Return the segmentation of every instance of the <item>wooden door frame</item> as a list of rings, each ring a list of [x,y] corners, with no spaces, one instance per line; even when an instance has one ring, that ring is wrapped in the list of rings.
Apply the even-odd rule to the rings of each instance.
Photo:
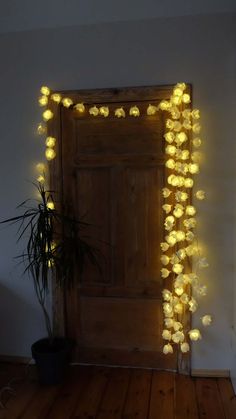
[[[160,102],[162,100],[169,100],[173,90],[174,85],[165,85],[161,86],[145,86],[97,89],[66,91],[58,92],[65,97],[70,97],[75,103],[79,95],[80,102],[91,105],[104,103],[121,102],[134,102],[140,98],[143,100]],[[53,160],[49,162],[50,191],[56,191],[56,200],[58,209],[61,210],[60,206],[63,201],[63,191],[62,172],[63,174],[62,159],[62,106],[50,100],[50,108],[54,114],[54,118],[48,122],[48,135],[57,138],[56,149],[56,153],[57,157]],[[56,285],[56,281],[54,277],[52,289],[53,297],[52,301],[53,315],[53,326],[56,334],[63,336],[66,334],[66,318],[65,301],[66,297]],[[178,363],[177,370],[183,374],[189,374],[191,369],[191,359],[190,352],[183,354],[178,350]],[[188,312],[184,326],[191,326],[191,316]],[[188,83],[186,92],[191,93],[192,87]]]

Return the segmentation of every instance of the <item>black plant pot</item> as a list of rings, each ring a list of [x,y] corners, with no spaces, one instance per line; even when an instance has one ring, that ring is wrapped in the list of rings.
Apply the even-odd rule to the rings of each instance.
[[[48,337],[35,342],[31,347],[32,355],[36,363],[39,378],[39,382],[44,385],[54,385],[59,384],[63,380],[66,368],[69,362],[69,357],[72,347],[71,342],[64,338],[54,338],[52,344],[50,345]]]

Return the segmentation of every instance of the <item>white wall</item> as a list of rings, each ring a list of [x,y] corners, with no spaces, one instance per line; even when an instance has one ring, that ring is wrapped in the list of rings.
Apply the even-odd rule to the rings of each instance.
[[[13,215],[16,204],[34,192],[30,182],[34,177],[34,163],[42,158],[44,148],[40,139],[35,135],[34,128],[40,117],[37,100],[39,86],[46,84],[56,90],[124,86],[168,84],[185,81],[193,84],[194,105],[201,108],[205,157],[202,167],[202,171],[197,183],[207,191],[208,200],[202,204],[199,219],[199,235],[205,244],[210,267],[205,275],[209,284],[209,295],[202,302],[199,312],[194,319],[194,324],[198,324],[201,313],[213,313],[214,326],[204,331],[202,342],[194,344],[192,368],[227,369],[231,368],[231,336],[233,317],[232,299],[234,274],[234,252],[233,248],[234,220],[234,210],[231,191],[235,191],[235,71],[236,57],[235,44],[236,32],[235,28],[236,16],[225,15],[205,17],[173,18],[41,30],[0,35],[1,64],[0,69],[0,125],[1,129],[0,180],[1,201],[0,218]],[[1,230],[0,239],[1,248],[0,259],[0,319],[0,353],[12,355],[29,355],[30,343],[44,334],[43,318],[35,300],[31,283],[27,278],[21,279],[12,257],[21,251],[15,245],[14,229]]]

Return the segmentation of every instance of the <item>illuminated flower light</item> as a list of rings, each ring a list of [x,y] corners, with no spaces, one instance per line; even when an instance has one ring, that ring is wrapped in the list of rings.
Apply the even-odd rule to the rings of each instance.
[[[206,258],[200,258],[198,261],[198,267],[201,268],[206,268],[210,265],[209,264]]]
[[[180,146],[185,142],[189,139],[188,138],[186,134],[187,133],[180,131],[182,132],[178,132],[175,137],[175,141],[178,146]]]
[[[46,106],[48,103],[48,97],[44,95],[43,95],[39,97],[38,102],[40,106]]]
[[[43,175],[39,175],[37,178],[37,181],[40,183],[44,183],[45,181],[45,177]]]
[[[175,198],[177,202],[185,202],[188,198],[188,193],[180,191],[177,191],[175,194]]]
[[[185,187],[188,188],[192,188],[194,183],[193,181],[194,180],[190,178],[186,178],[184,184]]]
[[[164,277],[164,279],[168,277],[170,273],[170,271],[168,269],[164,268],[161,269],[161,275],[163,279]]]
[[[164,136],[165,140],[169,143],[173,143],[173,142],[175,139],[175,135],[172,131],[168,131]]]
[[[166,154],[168,154],[172,156],[174,156],[176,152],[176,147],[173,145],[169,145],[171,144],[167,145],[165,150],[166,152]]]
[[[187,214],[185,215],[194,216],[196,213],[196,209],[195,207],[191,205],[187,205],[186,208],[185,213]]]
[[[181,96],[177,96],[173,95],[174,96],[171,96],[170,100],[172,104],[179,106],[182,102],[182,98]]]
[[[183,304],[179,303],[177,303],[174,307],[174,312],[178,314],[182,314],[183,312]]]
[[[194,151],[191,155],[191,159],[192,161],[197,163],[201,161],[201,153],[198,151]]]
[[[161,242],[160,245],[162,251],[164,252],[168,250],[169,248],[169,247],[168,243],[164,242]]]
[[[41,95],[45,95],[48,96],[50,93],[50,89],[46,86],[42,86],[40,90],[40,92],[43,94]]]
[[[183,127],[187,130],[191,130],[192,126],[190,120],[186,119],[183,121]]]
[[[195,134],[199,134],[201,130],[201,125],[199,123],[195,123],[194,125],[193,123],[192,129]]]
[[[172,269],[174,273],[178,274],[182,273],[182,272],[184,268],[185,267],[181,264],[178,263],[174,264]]]
[[[177,107],[174,107],[170,109],[172,119],[175,119],[176,120],[180,118],[181,114]]]
[[[200,119],[200,110],[198,109],[193,109],[191,113],[192,118],[195,120]]]
[[[182,331],[179,331],[175,332],[172,336],[172,340],[173,342],[178,344],[179,343],[184,341],[185,337],[183,332]]]
[[[180,262],[179,258],[178,258],[177,254],[173,253],[170,257],[170,263],[173,265]]]
[[[119,107],[121,108],[117,108],[115,111],[115,116],[119,118],[125,118],[126,114],[123,108],[124,107]]]
[[[173,95],[176,96],[182,96],[183,94],[183,89],[177,85],[176,86],[173,90]]]
[[[185,253],[186,251],[187,256],[191,257],[192,256],[195,254],[196,254],[196,247],[194,245],[190,245],[185,248]]]
[[[170,258],[166,255],[162,255],[160,258],[162,264],[166,266],[167,264],[168,266],[169,262]]]
[[[206,193],[205,195],[205,191],[201,190],[198,190],[195,195],[198,200],[204,200],[205,198]]]
[[[99,108],[99,111],[100,115],[105,116],[103,117],[108,117],[109,115],[109,108],[107,106],[103,106]]]
[[[165,314],[166,317],[173,317],[173,312],[172,305],[170,303],[166,302],[164,303],[163,304],[163,310]]]
[[[176,231],[176,240],[179,242],[184,241],[186,237],[185,232],[180,230]]]
[[[89,114],[93,116],[98,116],[99,114],[99,108],[98,110],[97,106],[94,106],[89,109]]]
[[[41,163],[37,163],[36,168],[36,169],[40,174],[41,172],[41,174],[46,172],[46,166],[45,164],[40,162]]]
[[[56,142],[56,138],[50,136],[46,138],[45,143],[47,147],[53,148],[55,146]]]
[[[199,330],[197,329],[193,329],[189,331],[189,336],[192,341],[196,341],[201,339],[201,334]]]
[[[193,139],[192,142],[194,146],[194,147],[199,148],[201,146],[202,142],[200,138],[198,137],[197,137]]]
[[[174,209],[173,214],[176,218],[178,218],[182,217],[182,216],[184,213],[184,209],[183,205],[179,204],[176,204]]]
[[[184,260],[186,256],[186,252],[185,249],[179,249],[176,253],[177,257],[181,260]]]
[[[49,147],[47,147],[45,152],[45,156],[48,161],[49,161],[53,160],[56,156],[56,154],[55,150]]]
[[[191,99],[189,94],[185,93],[184,95],[183,93],[182,99],[183,103],[187,104],[191,102]]]
[[[184,118],[185,119],[189,120],[191,117],[191,111],[192,113],[191,109],[185,109],[182,113],[182,114]]]
[[[168,204],[164,204],[162,207],[163,209],[166,213],[167,214],[171,212],[172,206],[173,205]]]
[[[166,127],[171,130],[174,128],[175,121],[171,120],[172,119],[167,119],[166,122]]]
[[[166,329],[164,329],[162,333],[162,336],[164,340],[166,340],[170,341],[172,337],[172,335],[170,331]]]
[[[39,123],[37,127],[37,132],[39,135],[43,135],[47,132],[47,128],[46,128],[45,124],[41,123]]]
[[[162,189],[162,193],[164,198],[167,198],[171,195],[172,191],[165,187],[165,188]]]
[[[170,301],[172,297],[172,295],[171,291],[167,290],[169,289],[164,289],[162,292],[163,300],[166,301]]]
[[[136,117],[140,116],[140,111],[138,107],[136,106],[134,106],[130,108],[129,113],[130,116]]]
[[[158,106],[158,108],[164,111],[167,111],[171,106],[171,105],[168,101],[164,100],[163,101],[162,100]]]
[[[194,289],[195,293],[197,293],[199,296],[203,297],[207,295],[207,286],[205,285],[194,285]]]
[[[53,112],[49,109],[48,109],[44,111],[42,115],[43,115],[43,119],[46,121],[47,121],[53,118]]]
[[[147,115],[151,116],[154,115],[155,115],[156,111],[157,113],[158,107],[150,104],[149,105],[147,109]]]
[[[83,103],[78,103],[74,106],[76,110],[80,113],[84,113],[85,111],[85,107]]]
[[[183,163],[179,161],[178,160],[175,164],[175,165],[174,169],[179,173],[186,175],[188,173],[189,169],[188,170],[188,165],[187,163]]]
[[[174,321],[173,324],[174,331],[180,331],[178,330],[183,329],[183,327],[182,323],[178,322],[179,321]]]
[[[186,293],[182,293],[181,298],[180,296],[180,301],[184,304],[188,304],[189,302],[189,297]]]
[[[67,98],[63,98],[62,100],[62,103],[64,107],[68,108],[73,105],[73,101],[69,98],[65,97]]]
[[[174,169],[176,164],[175,165],[175,161],[172,159],[168,159],[165,164],[166,167],[170,169]]]
[[[192,241],[193,241],[195,237],[194,233],[193,233],[190,231],[188,231],[185,236],[186,240],[191,242]]]
[[[181,296],[184,292],[184,288],[182,287],[175,287],[175,293],[179,296]]]
[[[183,342],[182,344],[181,342],[180,349],[181,347],[181,352],[184,353],[185,353],[189,352],[190,348],[189,344],[187,342]]]
[[[180,156],[178,157],[182,160],[186,160],[189,159],[189,150],[183,149],[185,150],[179,150],[180,152]]]
[[[173,348],[169,342],[168,344],[164,345],[163,349],[163,353],[166,354],[173,353]]]
[[[181,131],[182,127],[182,125],[179,121],[175,121],[174,123],[173,130],[177,132]]]
[[[56,209],[55,208],[54,202],[50,201],[48,201],[47,204],[47,208],[52,210]]]
[[[202,324],[205,326],[210,326],[212,322],[212,316],[210,315],[205,315],[200,319],[202,320]]]
[[[198,174],[199,172],[199,165],[196,163],[190,163],[189,166],[189,172],[192,174]]]
[[[175,218],[173,216],[170,216],[166,217],[164,224],[166,230],[168,231],[172,230],[173,227],[175,223]]]
[[[171,318],[165,318],[164,321],[165,327],[168,328],[172,328],[174,324],[174,320]]]
[[[183,225],[188,229],[195,228],[197,223],[196,219],[194,218],[191,218],[184,220]]]
[[[188,302],[189,306],[189,310],[194,313],[197,309],[198,308],[198,304],[196,300],[193,298]]]
[[[51,95],[51,99],[56,103],[59,104],[61,101],[61,95],[58,93],[54,93]]]

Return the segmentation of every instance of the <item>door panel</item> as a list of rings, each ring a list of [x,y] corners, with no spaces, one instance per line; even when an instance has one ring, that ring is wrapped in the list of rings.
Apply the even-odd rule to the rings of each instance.
[[[108,118],[93,117],[87,112],[82,115],[71,109],[60,108],[60,143],[58,149],[61,166],[54,169],[62,179],[62,190],[61,194],[64,207],[69,213],[82,216],[90,225],[84,234],[90,237],[91,242],[100,249],[103,256],[101,260],[102,276],[93,266],[86,266],[82,277],[77,276],[75,280],[77,287],[67,295],[65,311],[66,327],[71,337],[76,338],[77,346],[74,360],[78,362],[170,368],[177,368],[177,353],[167,357],[162,354],[163,344],[161,334],[163,322],[161,290],[164,285],[160,275],[160,243],[164,237],[162,208],[163,200],[161,190],[165,183],[164,146],[163,138],[165,121],[163,112],[153,116],[147,116],[146,110],[149,103],[157,105],[162,99],[167,99],[171,94],[171,88],[139,88],[135,89],[121,89],[120,93],[108,91],[95,92],[93,100],[91,93],[73,92],[73,102],[81,102],[84,96],[86,104],[101,106],[108,105],[111,111]],[[115,108],[123,106],[128,116],[130,106],[138,105],[141,112],[139,119],[129,116],[122,119],[114,118],[113,113]]]

